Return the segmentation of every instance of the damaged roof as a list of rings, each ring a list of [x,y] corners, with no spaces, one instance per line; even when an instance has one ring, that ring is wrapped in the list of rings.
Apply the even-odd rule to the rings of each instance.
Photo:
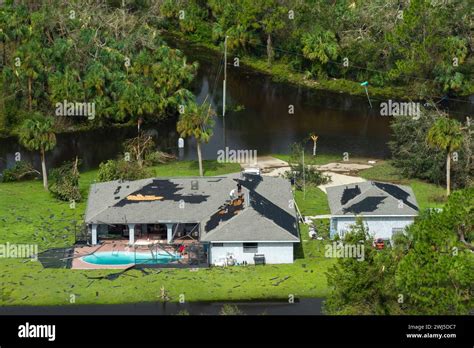
[[[154,178],[132,181],[113,181],[93,184],[90,190],[85,218],[86,223],[110,224],[201,223],[201,241],[299,241],[296,215],[290,183],[282,178],[260,176],[247,174],[236,173],[217,177],[188,177]],[[244,196],[243,208],[230,207],[226,215],[218,213],[230,198],[230,192],[237,189],[237,183],[241,183]]]
[[[376,216],[399,215],[413,216],[418,215],[419,210],[414,193],[410,187],[388,183],[369,181],[355,184],[335,186],[327,188],[327,192],[330,209],[332,215],[363,215],[368,216],[372,215]]]

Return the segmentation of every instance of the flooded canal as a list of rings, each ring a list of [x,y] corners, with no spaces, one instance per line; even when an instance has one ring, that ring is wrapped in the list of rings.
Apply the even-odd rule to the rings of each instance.
[[[169,45],[183,49],[189,61],[198,61],[200,68],[191,88],[201,102],[207,97],[212,103],[218,114],[214,130],[214,134],[209,143],[203,146],[203,156],[207,159],[216,159],[218,151],[227,146],[231,149],[244,150],[256,150],[258,155],[277,153],[289,153],[289,144],[306,139],[311,131],[319,135],[318,152],[340,154],[347,152],[351,155],[380,158],[388,158],[390,154],[387,143],[390,137],[390,117],[380,115],[379,101],[373,100],[371,109],[366,98],[304,88],[285,83],[274,82],[270,76],[242,67],[235,67],[230,55],[227,73],[227,109],[225,121],[222,117],[222,65],[219,70],[221,57],[211,51],[176,42]],[[124,140],[136,135],[136,127],[118,127],[57,135],[57,147],[47,154],[48,166],[55,166],[79,156],[82,160],[84,170],[97,167],[100,162],[118,156]],[[152,134],[160,149],[177,153],[177,144],[178,136],[175,129],[175,120],[171,119],[158,125],[144,124],[143,128]],[[13,165],[15,160],[15,152],[20,151],[25,159],[32,161],[38,169],[40,164],[37,154],[32,154],[22,149],[15,138],[0,139],[0,170]],[[192,139],[186,139],[180,158],[185,159],[196,159],[195,145]],[[474,109],[474,98],[451,106],[451,110],[455,110],[459,113],[472,113]]]

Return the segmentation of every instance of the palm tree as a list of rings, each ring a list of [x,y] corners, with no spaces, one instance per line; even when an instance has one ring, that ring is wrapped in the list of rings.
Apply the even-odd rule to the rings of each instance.
[[[451,157],[453,152],[457,150],[462,146],[463,136],[460,123],[456,120],[445,117],[441,117],[435,122],[429,130],[426,138],[428,145],[446,152],[446,177],[447,197],[450,193],[450,177]]]
[[[309,59],[313,61],[318,61],[322,64],[326,64],[329,60],[337,58],[339,48],[336,37],[334,33],[330,31],[325,31],[320,29],[316,29],[315,31],[303,34],[301,41],[303,45],[302,51],[304,56]]]
[[[56,144],[56,137],[53,128],[53,122],[52,118],[35,118],[25,120],[21,128],[19,136],[20,143],[26,148],[31,151],[39,151],[41,157],[42,169],[43,185],[46,190],[48,189],[48,183],[45,158],[45,152],[51,150]]]
[[[207,143],[213,134],[213,130],[214,122],[213,117],[216,115],[210,104],[205,101],[201,106],[193,102],[187,105],[185,111],[181,116],[177,124],[177,130],[182,138],[192,136],[195,138],[197,145],[197,150],[199,165],[199,173],[202,178],[203,175],[201,145],[202,142]]]

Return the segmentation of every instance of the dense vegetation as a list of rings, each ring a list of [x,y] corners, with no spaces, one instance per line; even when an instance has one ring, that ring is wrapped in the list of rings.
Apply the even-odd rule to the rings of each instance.
[[[55,116],[56,129],[78,124],[99,125],[136,120],[140,117],[150,120],[158,120],[177,113],[178,106],[192,99],[191,93],[184,87],[194,76],[196,65],[186,64],[186,60],[181,52],[168,47],[152,24],[155,17],[147,12],[136,14],[131,2],[126,1],[127,7],[115,6],[114,2],[72,1],[18,1],[6,0],[0,8],[0,132],[11,131],[34,113],[38,116]],[[87,103],[94,106],[93,112],[86,115],[64,112],[73,109],[66,103]],[[58,103],[65,103],[62,111]]]
[[[156,151],[156,146],[151,136],[141,132],[138,136],[125,141],[123,145],[124,152],[115,159],[111,159],[100,163],[97,178],[101,182],[116,180],[136,180],[155,176],[155,174],[151,167],[155,165],[167,163],[176,159],[174,155],[168,154],[160,151]]]
[[[433,110],[423,109],[418,119],[410,116],[399,116],[394,118],[391,125],[393,132],[392,139],[389,143],[392,154],[392,161],[395,167],[399,169],[400,174],[410,178],[417,178],[437,184],[446,183],[447,156],[450,162],[450,169],[452,181],[451,185],[455,188],[460,188],[472,186],[474,174],[474,164],[473,160],[474,144],[471,140],[473,129],[472,123],[462,125],[454,119],[450,119],[445,115]],[[436,122],[445,121],[453,124],[458,130],[456,136],[458,146],[447,155],[447,149],[430,145],[429,138],[430,130],[434,131]],[[453,136],[446,134],[438,137],[448,143]]]
[[[302,72],[307,78],[322,80],[329,78],[345,79],[357,82],[368,80],[372,86],[403,86],[412,92],[412,97],[451,94],[466,95],[473,92],[472,72],[474,67],[473,42],[469,24],[472,20],[469,1],[391,0],[344,0],[340,1],[288,0],[244,0],[236,1],[164,0],[160,13],[168,20],[164,23],[169,29],[180,32],[202,43],[219,46],[228,35],[228,47],[231,53],[240,57],[263,58],[269,63],[278,62],[286,63],[289,70]]]
[[[0,242],[31,242],[39,245],[41,250],[72,245],[81,226],[88,190],[92,182],[119,179],[131,180],[153,176],[215,175],[238,171],[239,164],[202,161],[200,146],[211,138],[214,112],[209,104],[198,105],[187,88],[195,75],[197,64],[188,64],[181,51],[170,48],[162,38],[163,29],[210,46],[219,47],[227,36],[230,57],[246,58],[267,66],[284,66],[283,73],[297,72],[308,81],[336,81],[355,84],[368,79],[371,86],[405,88],[413,98],[469,95],[474,92],[472,73],[474,65],[471,27],[472,17],[468,1],[388,0],[349,0],[333,1],[299,0],[170,0],[36,1],[5,0],[0,8],[0,134],[16,133],[24,147],[41,155],[41,173],[29,163],[20,161],[4,172],[0,192],[6,199],[0,201]],[[364,178],[411,184],[423,213],[392,249],[374,250],[368,231],[359,223],[346,238],[346,242],[357,243],[362,240],[366,249],[365,262],[349,259],[340,260],[327,274],[332,291],[325,309],[334,314],[465,314],[472,308],[473,189],[459,189],[472,186],[473,171],[471,129],[434,111],[424,110],[420,118],[400,116],[393,119],[392,162],[382,163],[360,173]],[[289,293],[299,296],[327,296],[328,290],[324,271],[336,261],[322,256],[320,241],[305,240],[308,226],[302,226],[302,241],[296,262],[291,265],[270,265],[264,268],[207,269],[190,276],[187,270],[167,270],[146,276],[133,271],[136,278],[120,278],[114,287],[102,282],[91,283],[87,276],[113,273],[105,270],[91,271],[43,270],[40,265],[9,259],[0,260],[3,273],[0,304],[66,304],[72,290],[82,297],[77,303],[112,303],[156,300],[156,288],[163,283],[173,302],[184,291],[188,300],[202,300],[286,298]],[[56,146],[56,132],[82,127],[151,121],[178,116],[177,129],[181,136],[195,137],[199,161],[165,163],[173,158],[157,150],[150,137],[142,133],[124,143],[124,153],[101,164],[98,170],[79,174],[78,160],[50,170],[48,179],[45,155]],[[328,214],[327,196],[316,185],[327,183],[328,178],[310,165],[341,159],[333,156],[309,156],[301,163],[302,146],[295,146],[288,158],[296,185],[295,198],[304,215]],[[95,114],[66,118],[64,110],[58,113],[57,102],[93,103]],[[420,179],[439,184],[452,179],[453,193],[447,202],[440,187],[406,177]],[[44,184],[35,181],[16,182],[41,175]],[[444,208],[441,212],[423,211],[434,206]],[[307,190],[302,191],[303,173]],[[226,312],[235,313],[235,308],[227,308]]]
[[[269,65],[282,63],[288,73],[297,72],[309,80],[328,81],[335,78],[341,81],[341,87],[349,82],[355,85],[367,79],[372,86],[406,88],[411,98],[450,95],[467,95],[474,92],[472,73],[474,65],[472,36],[469,26],[473,19],[468,1],[390,0],[349,0],[337,1],[287,0],[241,0],[237,1],[167,0],[155,1],[147,0],[59,1],[24,1],[6,0],[0,9],[0,131],[9,132],[33,112],[48,116],[56,114],[57,104],[64,101],[94,103],[95,113],[87,124],[97,125],[135,120],[142,115],[145,119],[157,120],[177,113],[177,105],[186,104],[192,97],[186,87],[194,75],[196,66],[188,64],[180,51],[169,48],[162,38],[161,29],[182,33],[185,37],[210,45],[221,45],[226,36],[230,55],[265,61]],[[85,121],[70,117],[56,118],[57,126],[67,127]]]
[[[49,184],[49,190],[53,196],[60,200],[65,201],[72,201],[77,202],[81,200],[82,196],[80,192],[79,184],[79,180],[80,176],[78,167],[79,165],[79,160],[77,157],[76,160],[72,162],[67,162],[58,168],[55,168],[50,171],[50,176],[51,180]]]
[[[474,247],[473,221],[474,207],[474,189],[456,191],[450,197],[442,212],[424,211],[407,230],[406,234],[396,237],[394,247],[377,250],[372,245],[372,239],[363,224],[359,221],[345,237],[344,243],[353,244],[362,242],[365,248],[364,262],[348,257],[339,259],[337,263],[328,273],[328,284],[334,288],[326,303],[326,311],[332,314],[416,314],[420,315],[447,314],[467,314],[473,309],[474,259],[472,251]]]

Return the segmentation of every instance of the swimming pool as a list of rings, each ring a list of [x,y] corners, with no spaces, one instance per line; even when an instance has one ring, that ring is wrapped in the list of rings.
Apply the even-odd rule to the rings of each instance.
[[[155,253],[155,259],[151,253],[138,253],[123,251],[114,251],[112,252],[97,252],[93,254],[85,256],[81,258],[84,262],[100,265],[116,265],[143,264],[166,264],[172,261],[180,260],[180,255],[158,254]]]

